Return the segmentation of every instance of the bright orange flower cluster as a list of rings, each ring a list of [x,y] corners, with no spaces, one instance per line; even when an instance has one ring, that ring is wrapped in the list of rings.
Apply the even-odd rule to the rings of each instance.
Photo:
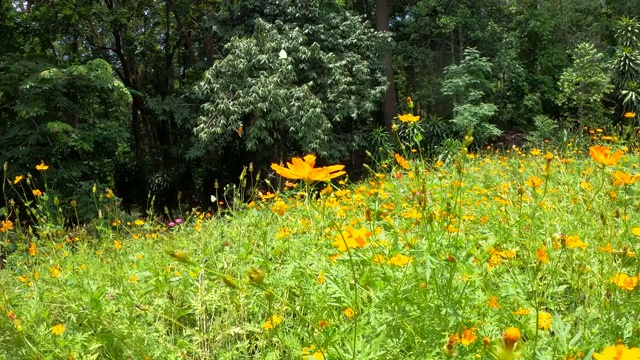
[[[0,232],[4,232],[8,231],[13,230],[13,222],[9,220],[2,220],[0,230]]]
[[[621,150],[616,150],[612,155],[610,147],[605,146],[595,145],[590,147],[589,152],[590,156],[594,161],[602,164],[605,166],[612,166],[616,164],[624,154]]]
[[[617,170],[616,172],[612,173],[612,176],[614,180],[614,186],[630,185],[635,184],[640,178],[640,174],[631,175],[630,173],[624,172]]]
[[[461,334],[456,333],[450,337],[450,341],[454,343],[460,343],[466,347],[475,342],[479,338],[476,334],[476,327],[467,328],[466,326],[463,326],[463,330]]]
[[[550,259],[549,258],[546,246],[545,244],[542,244],[540,248],[538,248],[536,252],[536,256],[538,260],[539,263],[544,264],[549,264]]]
[[[505,346],[505,349],[509,350],[513,350],[515,343],[519,340],[521,335],[519,329],[515,327],[511,327],[511,328],[506,329],[504,333],[503,334],[503,338]]]
[[[640,276],[630,276],[626,274],[622,273],[618,273],[612,278],[613,283],[622,289],[629,291],[633,291],[634,289],[638,284],[639,278]]]
[[[409,164],[405,159],[405,158],[400,155],[396,153],[395,155],[395,159],[400,166],[405,169],[408,170],[410,169],[410,165]]]
[[[585,249],[588,245],[588,244],[582,241],[578,236],[574,235],[570,235],[565,237],[565,246],[570,249],[580,248],[581,249]]]
[[[285,178],[297,180],[299,179],[305,181],[305,183],[310,184],[317,181],[326,181],[338,177],[347,173],[343,171],[344,165],[335,165],[324,167],[315,168],[316,155],[307,155],[303,158],[293,157],[291,163],[287,163],[287,168],[274,163],[270,167],[281,176]]]

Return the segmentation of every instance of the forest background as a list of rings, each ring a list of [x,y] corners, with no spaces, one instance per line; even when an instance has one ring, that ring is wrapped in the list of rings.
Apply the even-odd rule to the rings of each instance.
[[[48,173],[49,197],[80,214],[75,219],[90,219],[96,211],[88,195],[96,186],[113,190],[126,210],[147,209],[152,198],[156,208],[210,204],[210,194],[235,182],[249,162],[269,180],[268,165],[303,153],[315,153],[322,162],[340,162],[354,168],[366,161],[366,150],[375,158],[394,146],[392,120],[410,109],[425,120],[418,124],[421,146],[434,156],[446,150],[449,142],[472,129],[476,145],[565,141],[584,129],[617,129],[620,135],[638,120],[640,97],[640,8],[631,0],[494,0],[472,1],[424,0],[240,0],[236,1],[192,0],[102,0],[0,0],[0,158],[7,180],[31,170],[40,160],[52,166]]]

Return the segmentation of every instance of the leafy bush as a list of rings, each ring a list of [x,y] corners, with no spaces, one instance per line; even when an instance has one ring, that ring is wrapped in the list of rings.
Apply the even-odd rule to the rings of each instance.
[[[543,115],[539,115],[534,117],[534,121],[535,129],[527,134],[526,138],[529,143],[532,144],[538,145],[542,143],[546,140],[552,140],[557,138],[557,134],[556,132],[559,126],[556,120],[552,119],[547,116]]]
[[[599,53],[591,43],[581,43],[572,52],[573,64],[563,72],[558,84],[560,89],[558,97],[558,104],[564,106],[565,114],[569,120],[577,122],[580,129],[584,126],[593,127],[603,127],[611,122],[609,116],[612,111],[603,105],[604,96],[613,90],[610,78],[610,71],[603,55]]]
[[[75,65],[59,69],[44,61],[5,59],[0,65],[0,101],[8,111],[0,112],[0,119],[3,123],[3,130],[0,134],[0,160],[9,164],[8,176],[13,177],[35,171],[34,167],[40,160],[54,166],[47,181],[54,186],[57,195],[66,203],[74,197],[78,188],[91,188],[95,182],[112,186],[115,163],[118,157],[119,144],[125,143],[128,138],[127,126],[130,115],[129,104],[131,100],[130,94],[120,81],[115,78],[109,65],[104,60],[92,60],[83,65]]]
[[[318,12],[319,1],[303,6],[294,1],[287,1],[291,7],[277,2],[287,23],[279,20],[271,23],[261,19],[256,20],[254,33],[250,37],[234,38],[225,48],[227,55],[214,63],[196,89],[197,96],[205,102],[195,131],[202,141],[201,150],[211,146],[219,149],[241,135],[242,139],[240,146],[264,159],[282,157],[287,150],[314,152],[328,159],[342,158],[351,146],[352,136],[341,136],[372,125],[371,113],[376,110],[387,83],[381,69],[380,54],[388,36],[373,31],[359,18],[344,12]],[[267,1],[266,7],[271,9],[273,4]],[[292,17],[294,11],[300,12]]]
[[[494,104],[481,102],[486,93],[493,89],[489,79],[491,72],[491,64],[487,58],[481,57],[477,49],[469,48],[464,51],[464,58],[459,65],[450,65],[445,70],[445,78],[442,88],[443,94],[452,96],[454,101],[453,118],[454,130],[462,134],[472,131],[477,142],[483,144],[500,135],[502,131],[489,121],[495,115],[497,108]]]

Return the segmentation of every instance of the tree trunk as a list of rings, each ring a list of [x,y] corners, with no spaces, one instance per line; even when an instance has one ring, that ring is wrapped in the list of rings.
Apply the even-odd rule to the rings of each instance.
[[[384,123],[387,130],[390,134],[393,119],[396,115],[397,111],[396,104],[396,97],[393,68],[393,55],[390,49],[384,55],[384,59],[386,74],[388,85],[383,101],[383,113]],[[389,9],[387,0],[376,0],[376,27],[377,31],[389,31]]]

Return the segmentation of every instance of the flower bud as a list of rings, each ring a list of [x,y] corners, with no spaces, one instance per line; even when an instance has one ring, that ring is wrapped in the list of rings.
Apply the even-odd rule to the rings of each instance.
[[[255,284],[259,284],[263,283],[266,274],[266,270],[250,269],[248,273],[249,278],[251,282]]]
[[[238,286],[235,280],[232,278],[228,276],[223,276],[222,279],[225,284],[226,285],[230,287],[235,289],[239,287]]]
[[[175,259],[180,262],[185,263],[190,262],[189,257],[187,253],[183,251],[179,250],[174,250],[172,251],[167,251],[167,254]]]

